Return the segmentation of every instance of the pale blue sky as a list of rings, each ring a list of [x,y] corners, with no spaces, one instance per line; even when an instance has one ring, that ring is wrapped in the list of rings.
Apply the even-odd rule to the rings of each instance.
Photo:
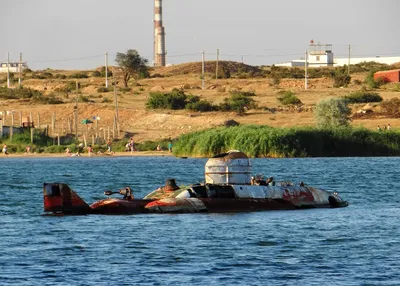
[[[269,65],[302,57],[311,39],[317,42],[331,44],[336,57],[347,57],[348,44],[352,46],[353,57],[384,55],[400,56],[400,41],[398,37],[400,1],[394,0],[338,0],[334,1],[320,0],[282,0],[278,1],[258,0],[241,1],[237,0],[163,0],[163,18],[166,31],[167,63],[173,64],[201,60],[201,50],[206,50],[206,60],[215,60],[216,49],[220,49],[221,59],[239,61],[243,55],[245,63],[255,65]],[[104,65],[104,52],[108,51],[111,65],[117,52],[124,52],[128,49],[137,49],[140,54],[152,62],[153,54],[153,0],[0,0],[0,32],[1,36],[0,53],[0,61],[6,61],[8,51],[11,60],[18,61],[20,51],[32,69],[89,69]]]

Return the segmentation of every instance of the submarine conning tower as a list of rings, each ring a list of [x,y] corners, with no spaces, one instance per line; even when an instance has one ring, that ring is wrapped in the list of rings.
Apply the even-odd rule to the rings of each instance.
[[[250,160],[247,155],[242,152],[234,150],[231,150],[226,153],[220,154],[213,157],[208,160],[205,166],[205,182],[208,184],[228,184],[243,185],[247,185],[251,184],[252,167]]]

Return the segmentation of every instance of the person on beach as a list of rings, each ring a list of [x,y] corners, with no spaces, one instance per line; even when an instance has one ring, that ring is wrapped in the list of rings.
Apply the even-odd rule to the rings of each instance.
[[[159,143],[156,148],[156,151],[162,151],[162,149]]]
[[[68,146],[65,150],[65,152],[67,156],[71,156],[71,152]]]
[[[168,147],[169,154],[170,153],[172,153],[172,142],[169,142]]]
[[[78,149],[77,156],[81,156],[80,155],[83,151],[84,144],[82,143],[81,142],[78,146]]]
[[[90,144],[87,148],[88,156],[89,157],[91,157],[91,155],[93,151],[92,147],[91,146]]]
[[[133,137],[131,137],[130,140],[130,149],[132,154],[134,152],[132,151],[137,151],[135,147],[135,145]]]
[[[28,146],[26,146],[26,149],[25,154],[27,154],[31,153],[31,148],[28,144]]]
[[[5,155],[9,155],[7,148],[7,146],[8,145],[4,144],[3,145],[2,153]]]
[[[110,154],[112,154],[111,144],[111,140],[108,140],[107,145],[107,152]]]

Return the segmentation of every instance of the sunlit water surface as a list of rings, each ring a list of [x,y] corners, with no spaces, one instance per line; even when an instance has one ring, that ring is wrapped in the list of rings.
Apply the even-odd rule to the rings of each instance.
[[[103,190],[115,190],[130,185],[138,198],[163,184],[166,178],[175,177],[179,185],[203,181],[205,159],[180,159],[169,157],[117,157],[119,158],[0,159],[0,285],[324,285],[400,285],[400,208],[399,158],[328,158],[306,159],[252,159],[254,173],[262,173],[280,180],[303,181],[308,184],[339,192],[351,204],[346,208],[226,214],[200,214],[108,216],[96,215],[55,217],[43,215],[42,182],[66,182],[89,203],[104,198]]]

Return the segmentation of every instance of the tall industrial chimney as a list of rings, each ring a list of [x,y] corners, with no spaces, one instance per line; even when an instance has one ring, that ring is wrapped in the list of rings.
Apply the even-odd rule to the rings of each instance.
[[[154,14],[154,66],[165,66],[166,64],[165,38],[165,30],[162,23],[162,0],[155,0],[154,9],[155,9]]]

